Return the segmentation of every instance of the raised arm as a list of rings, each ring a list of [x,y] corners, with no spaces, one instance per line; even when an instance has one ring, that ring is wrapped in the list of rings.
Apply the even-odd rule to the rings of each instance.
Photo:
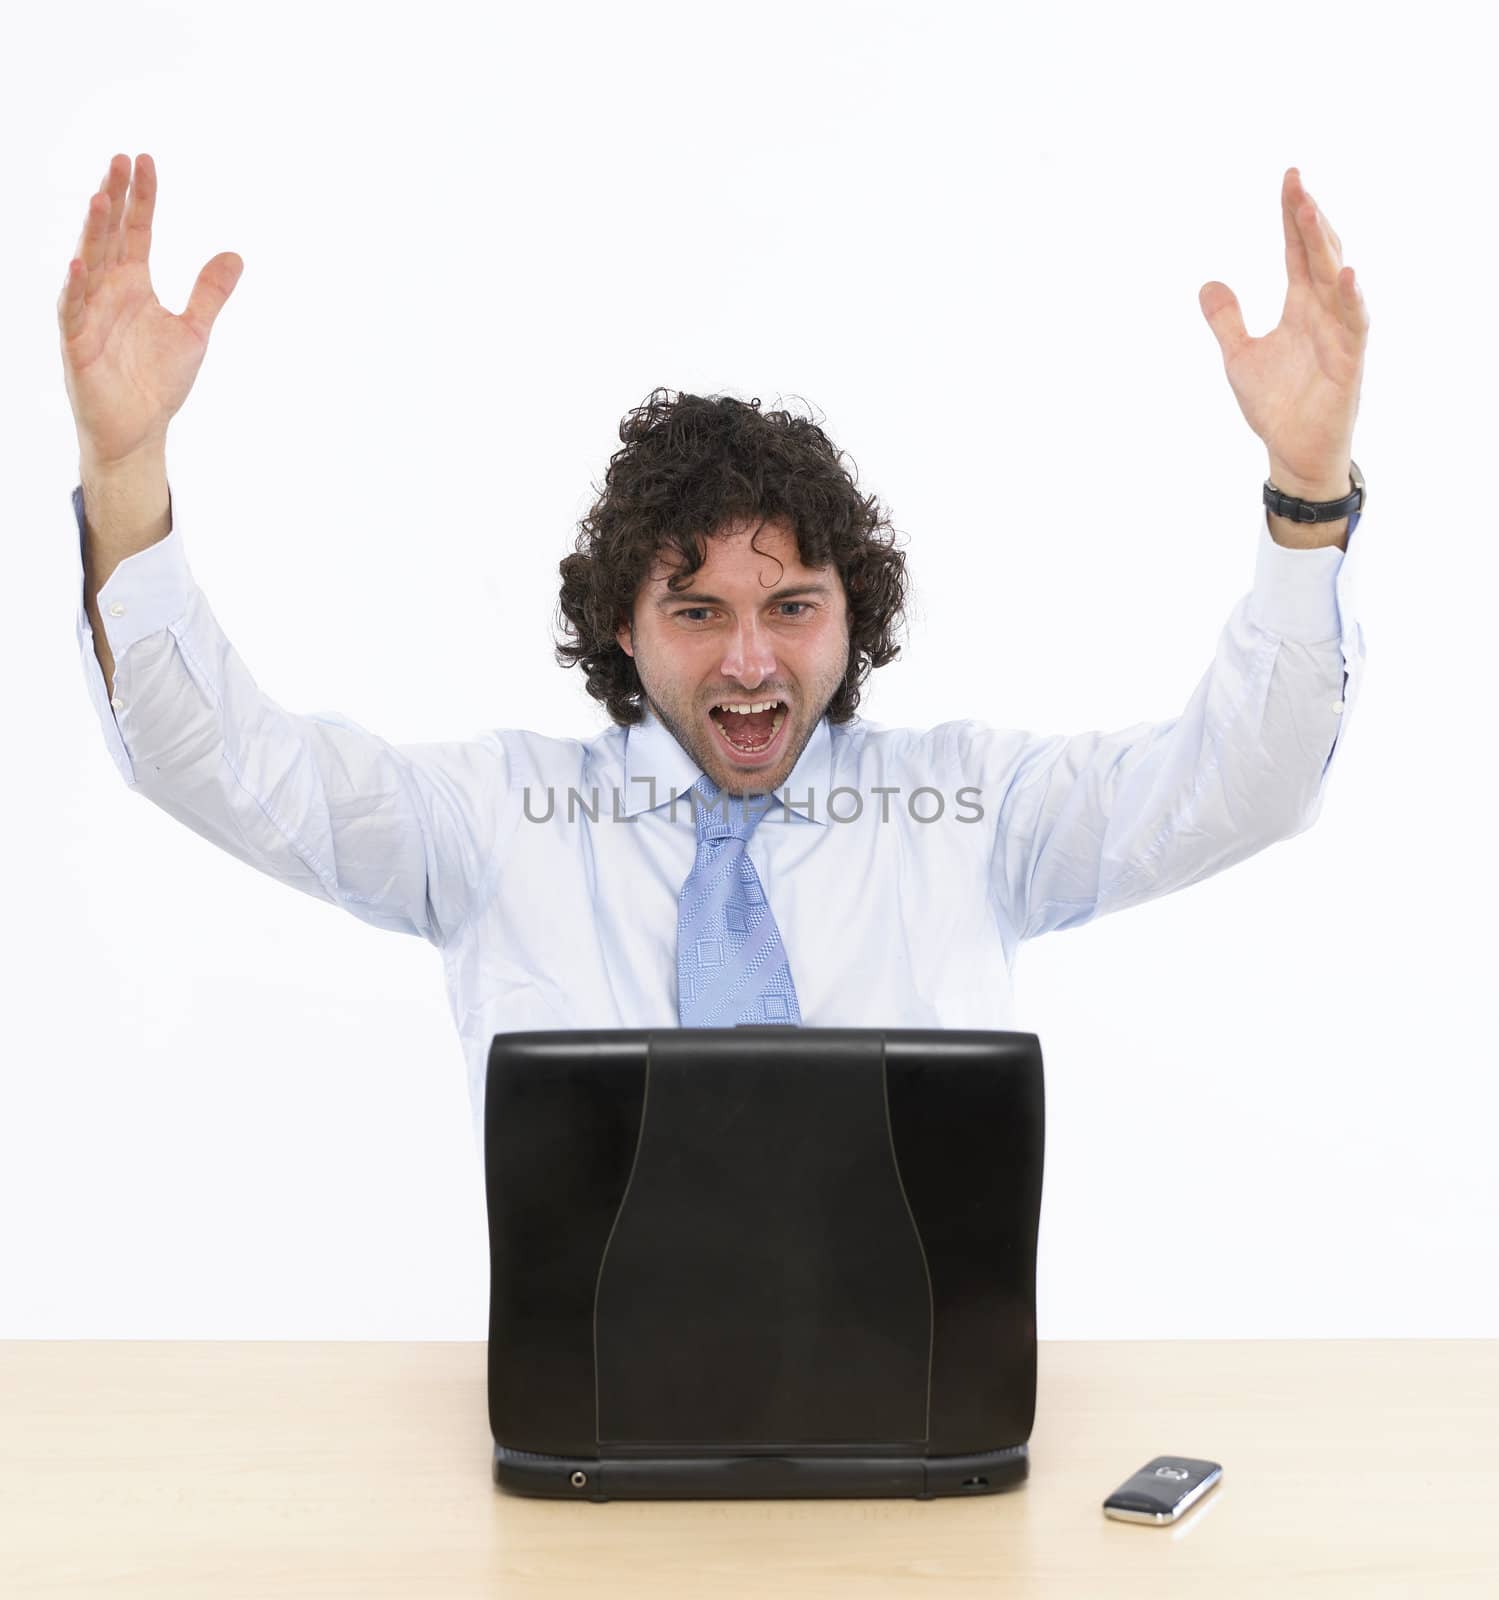
[[[1082,924],[1189,886],[1309,828],[1321,811],[1329,776],[1359,696],[1366,648],[1356,613],[1357,536],[1346,553],[1334,547],[1300,550],[1284,547],[1270,536],[1262,506],[1254,514],[1258,543],[1254,587],[1238,602],[1220,634],[1213,660],[1178,716],[1158,723],[1143,722],[1121,730],[1047,736],[968,721],[954,726],[958,782],[979,786],[991,824],[990,895],[997,914],[1020,941]]]
[[[151,289],[147,266],[156,185],[151,158],[141,155],[127,200],[128,158],[118,155],[93,199],[58,307],[65,377],[80,440],[80,481],[72,496],[79,556],[78,640],[86,683],[113,761],[129,787],[206,839],[262,873],[342,908],[375,927],[417,935],[440,947],[453,942],[493,868],[495,831],[509,783],[505,749],[497,739],[396,746],[338,714],[289,712],[261,689],[223,632],[188,566],[165,469],[167,424],[186,398],[204,355],[209,329],[241,273],[239,257],[221,253],[204,267],[181,316],[164,311]]]
[[[97,609],[97,593],[120,561],[165,537],[171,527],[164,452],[168,424],[186,399],[204,357],[211,326],[244,270],[241,257],[229,252],[213,257],[201,270],[184,313],[175,316],[160,305],[150,281],[149,259],[157,177],[151,156],[141,154],[132,173],[129,157],[116,154],[91,201],[57,306],[65,382],[77,429],[87,529],[84,557],[86,605],[105,682],[112,683],[114,664]]]

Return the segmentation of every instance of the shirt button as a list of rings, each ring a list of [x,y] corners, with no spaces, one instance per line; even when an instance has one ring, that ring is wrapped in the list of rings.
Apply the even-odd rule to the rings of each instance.
[[[109,608],[109,615],[117,617],[124,615],[126,608],[121,602],[114,602]]]
[[[120,698],[116,697],[111,699],[110,703],[113,708],[117,711],[124,709],[124,703]]]
[[[1345,701],[1340,699],[1331,703],[1330,709],[1334,712],[1340,714],[1345,710]]]

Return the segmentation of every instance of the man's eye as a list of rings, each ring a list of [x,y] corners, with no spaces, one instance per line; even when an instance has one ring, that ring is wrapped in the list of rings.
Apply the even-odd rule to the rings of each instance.
[[[674,615],[679,619],[691,620],[698,616],[705,615],[710,608],[704,607],[683,608]],[[794,613],[797,617],[812,608],[809,602],[792,601],[794,602],[782,602],[780,607],[784,612],[785,607],[801,608]]]

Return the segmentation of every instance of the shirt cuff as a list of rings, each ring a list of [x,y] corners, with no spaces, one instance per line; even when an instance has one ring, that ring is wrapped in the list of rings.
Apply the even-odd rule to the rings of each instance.
[[[1262,629],[1295,643],[1318,644],[1343,638],[1345,618],[1339,610],[1350,606],[1355,554],[1362,544],[1355,534],[1360,517],[1357,512],[1350,517],[1346,552],[1334,544],[1314,549],[1295,549],[1278,544],[1269,531],[1268,509],[1261,505],[1257,510],[1258,541],[1254,584],[1249,603],[1249,619]]]
[[[174,623],[186,613],[195,584],[187,564],[182,539],[176,528],[174,497],[169,490],[169,513],[173,528],[166,537],[122,560],[98,594],[98,608],[118,678],[120,664],[129,645]],[[86,534],[83,490],[78,484],[71,494],[77,533],[75,551],[76,636],[86,685],[114,765],[128,786],[135,783],[133,764],[121,734],[116,713],[122,707],[111,696],[112,686],[106,685],[95,647],[93,629],[87,613],[84,557]]]
[[[180,619],[186,612],[194,585],[174,513],[173,496],[169,490],[169,533],[152,545],[121,560],[97,595],[98,607],[112,655],[118,664],[130,645]],[[78,531],[78,569],[80,613],[86,616],[83,587],[85,523],[82,487],[76,486],[72,495]]]

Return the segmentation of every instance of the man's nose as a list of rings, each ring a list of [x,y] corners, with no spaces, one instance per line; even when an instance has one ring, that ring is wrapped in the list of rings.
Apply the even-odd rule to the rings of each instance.
[[[758,618],[752,616],[739,622],[726,649],[721,665],[723,675],[734,679],[746,688],[753,688],[776,672],[776,659],[773,640]]]

